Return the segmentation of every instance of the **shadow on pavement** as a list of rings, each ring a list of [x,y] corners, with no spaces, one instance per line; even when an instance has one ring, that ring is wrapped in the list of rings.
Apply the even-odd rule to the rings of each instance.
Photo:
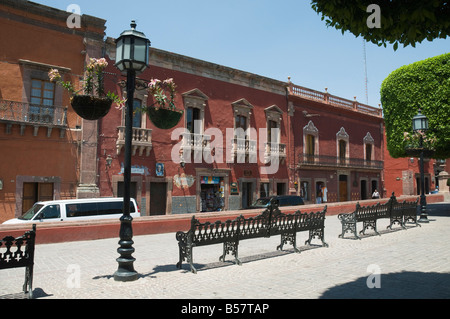
[[[450,203],[435,203],[433,204],[427,204],[427,214],[431,216],[444,216],[450,217]]]
[[[28,293],[21,292],[19,293],[15,293],[3,295],[0,295],[0,299],[29,299],[29,297]],[[53,295],[51,295],[46,293],[43,289],[39,288],[35,288],[37,289],[33,289],[33,299],[36,299],[42,297],[48,297]]]
[[[401,272],[397,273],[381,274],[379,278],[379,288],[369,288],[368,285],[373,286],[377,281],[373,275],[359,278],[354,281],[330,288],[322,294],[321,299],[450,299],[450,273],[439,273],[433,272],[429,273],[419,272]]]

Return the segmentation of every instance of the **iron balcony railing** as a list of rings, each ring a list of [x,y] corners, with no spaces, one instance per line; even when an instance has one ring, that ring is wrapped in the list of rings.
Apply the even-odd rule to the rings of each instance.
[[[367,160],[359,158],[344,158],[333,156],[318,155],[314,155],[302,154],[299,158],[298,167],[326,167],[349,168],[358,168],[369,169],[382,170],[384,161],[372,160]]]
[[[67,126],[67,107],[50,105],[43,105],[16,101],[4,100],[0,100],[0,120],[21,123],[27,123],[35,125],[56,126]]]

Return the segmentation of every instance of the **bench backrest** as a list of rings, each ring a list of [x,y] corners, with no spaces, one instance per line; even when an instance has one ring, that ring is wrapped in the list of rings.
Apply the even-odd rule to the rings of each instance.
[[[381,211],[380,203],[375,204],[377,205],[366,206],[362,206],[358,203],[357,202],[355,212],[356,216],[356,220],[359,221],[375,220]]]
[[[353,214],[355,215],[356,221],[365,221],[374,220],[380,218],[400,218],[406,214],[415,214],[418,201],[418,197],[415,201],[408,201],[398,202],[393,192],[389,200],[383,204],[377,203],[376,205],[368,206],[362,206],[358,203],[356,204],[356,208]]]
[[[23,235],[19,237],[15,238],[11,236],[7,236],[0,240],[0,269],[16,268],[21,267],[26,267],[32,265],[34,262],[35,238],[36,232],[36,226],[34,223],[32,230],[28,231]]]
[[[200,223],[193,215],[191,222],[191,227],[188,232],[186,240],[197,246],[254,238],[269,237],[273,235],[303,231],[323,228],[325,219],[326,207],[321,211],[314,213],[302,213],[298,211],[292,214],[285,214],[280,212],[277,206],[272,206],[256,217],[244,218],[242,215],[233,220]]]

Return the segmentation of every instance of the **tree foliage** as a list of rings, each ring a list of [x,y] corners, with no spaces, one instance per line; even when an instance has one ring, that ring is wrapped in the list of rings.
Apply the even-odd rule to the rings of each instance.
[[[405,132],[412,133],[412,118],[417,114],[419,109],[429,120],[429,129],[426,133],[429,138],[436,138],[434,158],[450,158],[450,52],[405,66],[392,72],[382,83],[380,93],[385,121],[387,148],[393,158],[406,156],[405,151],[406,142],[403,137]]]
[[[335,28],[343,32],[348,31],[357,36],[362,36],[365,40],[381,46],[382,45],[386,47],[387,42],[393,45],[395,51],[400,43],[406,46],[410,45],[414,47],[416,43],[420,43],[425,39],[429,41],[438,38],[445,38],[450,35],[450,2],[446,0],[380,0],[376,1],[370,0],[313,0],[311,3],[312,7],[318,14],[322,14],[322,20],[325,20],[327,25]],[[367,9],[370,4],[378,4],[380,11],[380,28],[369,27],[367,21],[370,17],[373,11]]]

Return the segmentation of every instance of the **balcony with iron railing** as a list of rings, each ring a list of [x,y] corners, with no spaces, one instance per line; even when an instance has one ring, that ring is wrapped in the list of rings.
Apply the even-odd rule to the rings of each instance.
[[[31,124],[34,128],[34,134],[36,137],[39,127],[47,127],[47,135],[50,136],[52,129],[56,127],[60,129],[60,137],[64,136],[65,129],[67,128],[67,107],[51,105],[44,105],[6,100],[0,100],[0,121],[6,123],[6,133],[10,135],[12,125],[15,124],[19,125],[21,134],[23,135],[26,126]]]
[[[132,155],[136,155],[137,152],[140,157],[145,153],[146,156],[149,156],[152,148],[152,130],[150,129],[141,128],[133,127],[132,130]],[[116,143],[116,150],[118,156],[121,152],[121,151],[125,144],[125,127],[119,125],[118,130],[118,137]]]
[[[339,108],[350,110],[369,115],[378,117],[382,117],[382,109],[373,107],[359,102],[355,100],[353,101],[329,94],[328,92],[322,92],[310,89],[296,85],[289,81],[288,89],[289,95],[297,96],[302,98],[319,102],[323,103]]]
[[[381,170],[383,169],[383,161],[373,160],[369,160],[358,158],[352,158],[333,156],[319,155],[315,155],[301,154],[299,157],[298,168],[318,168],[322,167],[343,168],[356,168],[360,169]]]

